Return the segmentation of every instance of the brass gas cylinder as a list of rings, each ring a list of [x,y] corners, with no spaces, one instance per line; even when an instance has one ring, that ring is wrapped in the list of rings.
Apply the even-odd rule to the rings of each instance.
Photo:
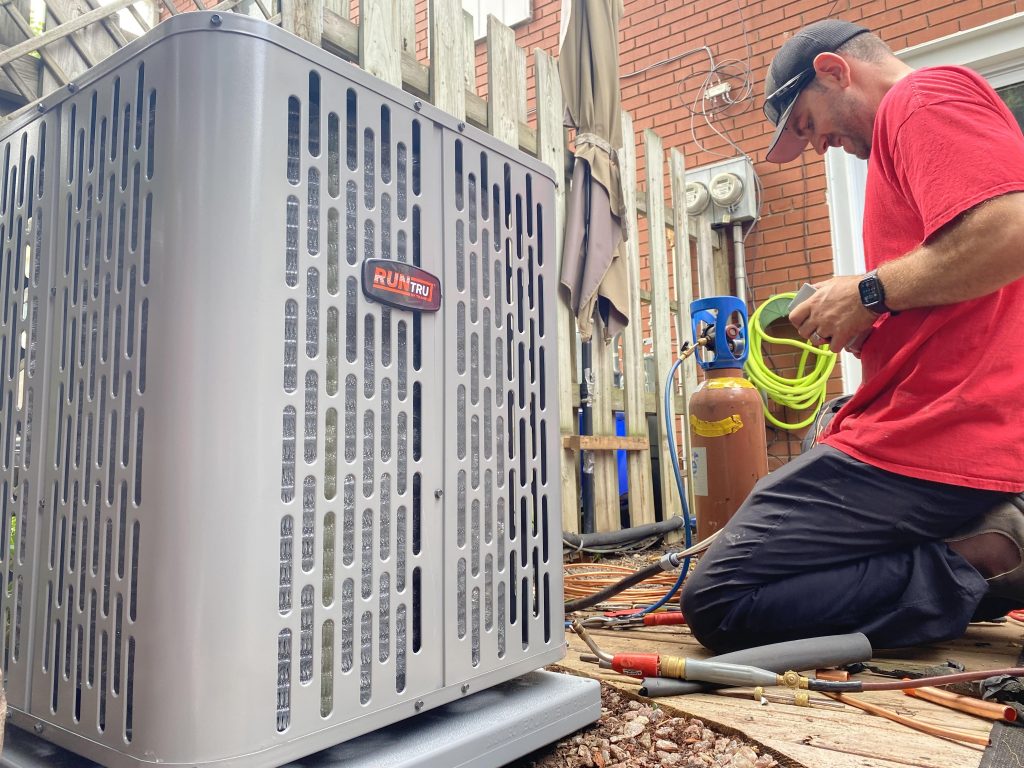
[[[706,371],[707,378],[697,388],[689,401],[691,444],[691,475],[694,493],[698,540],[703,540],[724,526],[748,495],[756,482],[767,474],[766,434],[761,396],[752,384],[743,377],[741,369],[719,368]]]

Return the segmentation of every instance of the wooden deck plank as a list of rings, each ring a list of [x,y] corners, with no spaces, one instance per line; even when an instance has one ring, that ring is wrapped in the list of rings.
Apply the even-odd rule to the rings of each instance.
[[[657,699],[695,716],[730,725],[809,768],[979,768],[983,748],[933,737],[851,707],[841,709],[803,708],[777,703],[761,705],[756,702],[708,694],[695,694]],[[1021,651],[1024,629],[1013,622],[1004,624],[973,624],[962,639],[919,648],[877,651],[872,663],[881,667],[914,670],[943,664],[952,658],[972,670],[1014,666]],[[590,630],[600,647],[609,652],[656,652],[704,659],[710,655],[685,628],[654,627],[628,630]],[[992,730],[990,722],[894,691],[856,694],[858,698],[929,724],[985,736]],[[573,633],[568,633],[569,649],[563,667],[595,676],[635,693],[637,683],[579,660],[579,655],[590,651]],[[860,679],[878,679],[866,672]]]

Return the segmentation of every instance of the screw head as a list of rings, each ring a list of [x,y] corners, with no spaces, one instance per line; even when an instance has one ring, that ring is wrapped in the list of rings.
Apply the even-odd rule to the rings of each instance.
[[[37,106],[37,111],[41,113],[45,112],[46,111],[46,107],[41,101]]]
[[[415,101],[413,105],[414,109],[418,112],[422,110],[422,102],[418,100],[416,101]]]
[[[220,26],[222,23],[222,18],[220,14],[213,14],[210,18],[210,22],[212,26]]]
[[[464,694],[468,692],[471,686],[467,683],[463,683],[461,687],[461,692]]]
[[[466,123],[464,122],[459,122],[457,127],[459,132],[464,132],[466,128]]]
[[[75,83],[71,82],[73,83],[68,83],[66,87],[69,93],[75,93],[78,91],[78,87]]]
[[[434,491],[434,495],[435,499],[439,499],[442,498],[443,494],[443,490],[439,489],[438,489]]]
[[[43,724],[40,722],[36,722],[33,727],[33,731],[37,734],[41,734],[43,732],[44,728]]]
[[[418,700],[414,703],[414,707],[417,712],[423,709],[423,708],[425,704],[423,700]]]

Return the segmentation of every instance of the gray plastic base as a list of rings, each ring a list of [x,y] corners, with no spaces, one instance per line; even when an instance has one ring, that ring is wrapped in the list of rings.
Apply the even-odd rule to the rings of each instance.
[[[595,680],[538,670],[520,677],[302,759],[289,765],[296,768],[497,768],[596,721],[600,716],[600,684]],[[96,764],[15,727],[8,727],[0,763],[5,768],[96,768]]]

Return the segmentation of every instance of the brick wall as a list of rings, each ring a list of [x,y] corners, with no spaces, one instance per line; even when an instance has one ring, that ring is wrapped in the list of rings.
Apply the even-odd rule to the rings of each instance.
[[[620,64],[623,107],[631,112],[637,133],[638,171],[643,179],[642,130],[651,127],[663,138],[666,151],[673,146],[684,153],[688,167],[696,167],[735,154],[735,150],[699,117],[691,119],[689,110],[710,68],[706,51],[687,52],[708,45],[717,65],[728,60],[749,60],[755,97],[736,113],[712,117],[711,124],[751,156],[764,187],[761,219],[746,241],[747,266],[755,307],[773,295],[832,275],[832,259],[823,158],[810,151],[793,163],[781,167],[764,161],[770,132],[761,110],[766,68],[777,48],[801,26],[831,15],[864,24],[897,50],[965,30],[1023,11],[1024,0],[910,0],[838,0],[832,4],[814,0],[699,0],[652,2],[648,0],[624,0],[624,14],[620,24]],[[557,56],[560,0],[534,0],[534,20],[516,28],[517,43],[529,51],[539,47]],[[774,466],[798,453],[798,436],[769,429],[770,452]],[[487,90],[483,44],[478,45],[478,80],[481,94]],[[782,355],[772,361],[784,370],[794,357]],[[838,367],[829,394],[841,392]],[[645,232],[641,232],[641,248],[646,246]],[[641,279],[648,283],[647,266]]]

